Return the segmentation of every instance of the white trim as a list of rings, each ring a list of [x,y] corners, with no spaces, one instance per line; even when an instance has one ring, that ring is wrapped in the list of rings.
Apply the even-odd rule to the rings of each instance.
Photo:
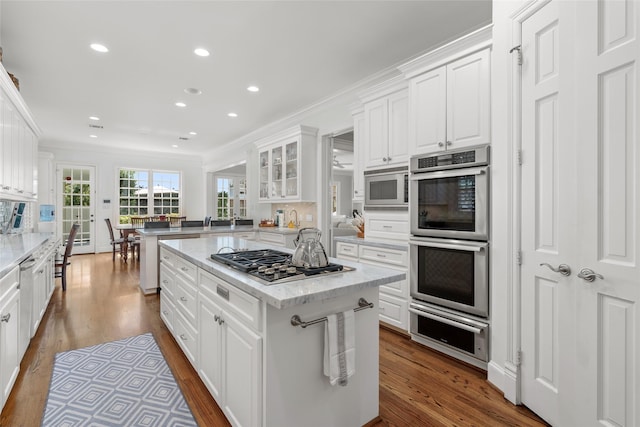
[[[286,129],[254,142],[254,145],[258,148],[263,148],[272,144],[273,143],[301,135],[306,136],[316,137],[319,129],[311,127],[299,125],[291,128]]]
[[[452,61],[454,59],[463,57],[492,45],[492,36],[493,24],[490,24],[477,30],[410,61],[398,67],[407,79],[411,78]]]
[[[381,83],[370,87],[358,95],[362,102],[366,103],[374,100],[408,88],[408,82],[401,74]]]
[[[42,136],[42,132],[34,120],[32,113],[12,81],[8,75],[8,73],[2,64],[0,62],[0,86],[3,90],[8,98],[14,105],[22,117],[34,133],[38,139]]]

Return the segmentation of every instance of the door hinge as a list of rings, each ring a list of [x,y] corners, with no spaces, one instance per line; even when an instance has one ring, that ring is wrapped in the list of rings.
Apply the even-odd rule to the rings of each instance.
[[[516,254],[516,261],[517,265],[522,265],[522,253],[521,251],[517,251]]]
[[[512,53],[515,51],[517,51],[518,57],[518,64],[520,67],[523,63],[523,57],[521,48],[521,44],[510,49],[509,53],[511,54]]]
[[[515,363],[515,365],[519,367],[521,365],[522,361],[522,352],[523,351],[520,350],[516,351],[514,363]]]
[[[522,150],[520,149],[518,149],[516,154],[517,158],[517,161],[518,165],[522,165],[523,163],[523,157]]]

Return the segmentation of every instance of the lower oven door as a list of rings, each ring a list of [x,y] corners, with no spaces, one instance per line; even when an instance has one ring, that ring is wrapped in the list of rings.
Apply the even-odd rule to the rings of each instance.
[[[411,335],[426,339],[426,344],[447,354],[486,369],[486,367],[476,361],[487,362],[489,355],[488,349],[489,343],[489,324],[448,310],[443,310],[421,302],[413,300],[410,305],[409,311],[411,316],[410,325]]]

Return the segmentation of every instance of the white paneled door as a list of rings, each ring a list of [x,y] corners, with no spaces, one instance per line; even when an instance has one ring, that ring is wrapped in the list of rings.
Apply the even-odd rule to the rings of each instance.
[[[580,426],[640,426],[640,311],[640,213],[637,208],[640,197],[640,145],[637,125],[640,99],[638,64],[639,58],[640,3],[629,0],[605,0],[597,2],[549,2],[522,23],[522,222],[521,311],[522,315],[521,354],[521,401],[553,425]]]
[[[57,170],[58,193],[60,198],[57,210],[61,213],[58,220],[61,225],[61,232],[62,240],[66,241],[72,224],[78,222],[80,226],[74,243],[73,254],[95,253],[95,167],[91,166],[68,165],[58,164]]]

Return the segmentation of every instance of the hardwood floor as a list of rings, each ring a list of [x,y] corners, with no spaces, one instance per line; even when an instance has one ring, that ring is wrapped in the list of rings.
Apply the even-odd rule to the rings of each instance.
[[[225,426],[229,424],[219,408],[175,342],[159,317],[159,297],[155,295],[143,296],[139,289],[139,271],[137,262],[122,263],[119,259],[112,263],[111,252],[97,255],[77,255],[72,258],[68,271],[67,291],[63,294],[58,284],[44,318],[23,359],[20,375],[0,416],[0,426],[39,426],[46,399],[55,353],[123,338],[147,332],[152,332],[200,426]],[[542,426],[546,424],[524,407],[517,407],[509,403],[486,380],[483,372],[450,359],[411,341],[407,338],[382,328],[380,332],[380,420],[375,426]]]

